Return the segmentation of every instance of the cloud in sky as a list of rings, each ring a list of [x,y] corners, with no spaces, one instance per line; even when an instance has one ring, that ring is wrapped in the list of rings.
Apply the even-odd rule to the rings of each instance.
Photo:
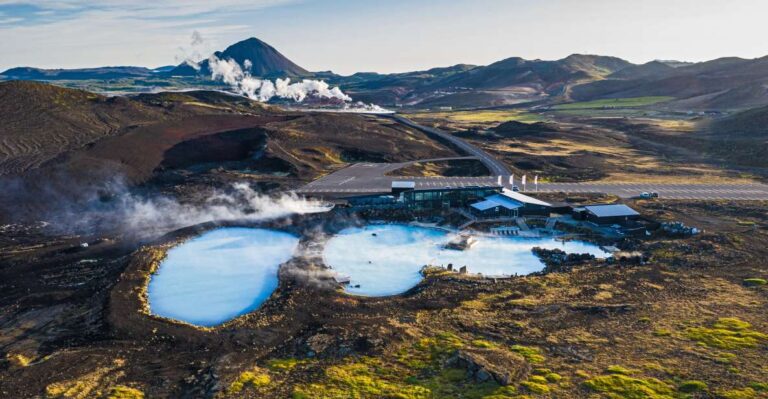
[[[555,59],[574,53],[613,55],[638,63],[658,59],[706,60],[724,56],[758,57],[768,54],[762,39],[768,36],[768,26],[763,20],[768,11],[766,0],[738,0],[724,5],[722,0],[445,0],[166,0],[0,0],[0,70],[13,66],[74,67],[109,65],[131,65],[154,66],[176,63],[180,47],[189,46],[191,33],[197,30],[205,39],[205,51],[199,51],[202,58],[237,41],[254,36],[272,45],[296,63],[310,70],[332,70],[338,73],[407,71],[461,63],[486,64],[513,56],[528,58]]]
[[[104,0],[96,2],[81,0],[38,0],[34,1],[0,0],[0,44],[0,52],[5,55],[0,61],[0,69],[23,65],[67,68],[106,65],[132,65],[153,66],[175,63],[173,51],[189,43],[190,34],[195,31],[214,45],[224,46],[230,44],[230,38],[252,35],[251,25],[235,21],[236,16],[293,3],[297,0],[148,0],[132,1]]]

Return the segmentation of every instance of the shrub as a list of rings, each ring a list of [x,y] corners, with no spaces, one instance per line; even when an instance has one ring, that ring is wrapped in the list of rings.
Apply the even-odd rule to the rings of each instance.
[[[685,381],[681,383],[678,387],[678,391],[685,393],[691,393],[705,391],[708,389],[707,384],[701,381],[695,380],[688,380],[690,381]]]

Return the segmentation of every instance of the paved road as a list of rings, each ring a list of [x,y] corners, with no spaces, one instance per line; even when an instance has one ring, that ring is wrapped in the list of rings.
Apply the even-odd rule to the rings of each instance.
[[[419,125],[399,115],[390,116],[399,122],[450,142],[471,156],[440,159],[478,159],[493,173],[493,177],[393,177],[386,174],[414,163],[430,160],[420,160],[409,162],[388,164],[380,163],[361,163],[355,164],[312,182],[296,191],[300,194],[339,198],[349,196],[372,194],[385,194],[391,192],[391,182],[395,180],[413,180],[416,184],[416,188],[435,188],[481,186],[493,186],[498,184],[498,176],[502,176],[502,184],[509,189],[508,177],[511,172],[503,163],[481,149],[445,132],[435,129]],[[644,192],[658,192],[661,198],[676,199],[724,200],[768,200],[768,185],[756,184],[666,184],[644,183],[543,183],[536,187],[532,184],[520,188],[527,192],[604,193],[616,195],[623,198],[635,197]],[[520,183],[519,177],[516,183]]]
[[[388,164],[360,163],[346,168],[310,183],[298,190],[300,194],[334,197],[388,193],[391,189],[391,182],[395,180],[407,180],[416,182],[416,188],[431,188],[485,186],[495,186],[499,177],[399,177],[387,176],[383,174],[408,164]],[[768,200],[768,186],[760,184],[667,184],[645,183],[541,183],[538,188],[538,192],[591,193],[604,193],[616,195],[623,198],[635,197],[641,193],[653,191],[658,192],[661,198],[674,199],[725,200]],[[531,193],[536,193],[536,187],[529,183],[524,191]],[[504,185],[508,187],[508,182],[504,181]]]
[[[509,176],[511,172],[504,163],[487,153],[483,150],[465,141],[446,132],[436,129],[420,125],[400,115],[394,114],[389,117],[403,124],[426,133],[440,138],[451,143],[465,153],[478,159],[487,167],[492,175],[498,175]]]

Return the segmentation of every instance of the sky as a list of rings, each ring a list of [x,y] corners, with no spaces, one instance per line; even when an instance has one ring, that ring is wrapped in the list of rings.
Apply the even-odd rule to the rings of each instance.
[[[117,65],[157,66],[177,64],[188,58],[200,59],[250,36],[267,42],[305,69],[349,74],[364,71],[386,73],[418,70],[461,63],[484,65],[513,56],[531,59],[559,59],[573,53],[612,55],[640,64],[654,59],[700,61],[727,56],[754,58],[768,55],[765,39],[768,35],[768,0],[349,0],[37,0],[0,0],[0,71],[13,67],[72,68]]]

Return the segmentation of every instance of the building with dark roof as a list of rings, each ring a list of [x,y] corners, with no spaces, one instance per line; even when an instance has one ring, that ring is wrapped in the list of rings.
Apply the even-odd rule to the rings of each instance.
[[[625,224],[639,219],[640,215],[637,211],[624,204],[611,204],[607,205],[591,205],[574,208],[574,218],[583,219],[599,225]]]

